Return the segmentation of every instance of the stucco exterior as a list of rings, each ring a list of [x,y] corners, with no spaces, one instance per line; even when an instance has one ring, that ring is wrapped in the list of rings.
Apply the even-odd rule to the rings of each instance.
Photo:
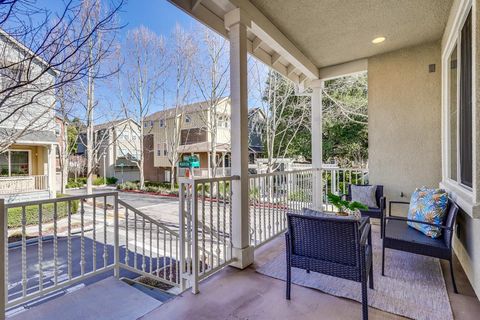
[[[399,50],[370,58],[368,62],[368,68],[369,162],[370,179],[372,183],[385,185],[387,200],[407,200],[415,188],[423,185],[437,187],[441,180],[441,83],[440,60],[440,42],[423,45]],[[429,64],[435,64],[436,72],[429,72]],[[405,195],[401,198],[401,193]]]

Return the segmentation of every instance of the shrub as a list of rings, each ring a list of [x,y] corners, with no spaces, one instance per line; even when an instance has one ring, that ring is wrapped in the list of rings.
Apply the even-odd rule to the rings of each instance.
[[[127,182],[117,185],[117,189],[122,190],[139,190],[139,184],[135,182],[127,181]]]
[[[93,181],[93,185],[97,186],[104,185],[106,183],[106,179],[102,177],[98,177],[99,178],[95,178]]]
[[[168,182],[161,182],[149,181],[145,181],[145,185],[146,187],[150,186],[161,187],[165,189],[170,189],[170,183]],[[178,185],[176,182],[174,185],[175,190],[176,189],[178,189]]]
[[[22,207],[15,207],[8,209],[8,227],[13,228],[22,226]],[[38,224],[39,220],[39,205],[33,205],[31,206],[26,206],[25,211],[26,225],[34,225]],[[54,207],[54,203],[48,203],[46,204],[42,204],[42,222],[46,223],[53,221]],[[68,201],[57,202],[57,218],[59,219],[68,216]],[[71,213],[74,214],[78,212],[79,204],[79,200],[71,200]],[[57,194],[57,198],[68,196],[68,195]]]
[[[113,185],[117,183],[118,179],[115,177],[107,177],[106,179],[106,183],[109,185]]]
[[[66,186],[66,188],[78,188],[83,187],[84,183],[85,184],[81,179],[77,179],[77,181],[75,181],[75,179],[70,178],[67,183]]]

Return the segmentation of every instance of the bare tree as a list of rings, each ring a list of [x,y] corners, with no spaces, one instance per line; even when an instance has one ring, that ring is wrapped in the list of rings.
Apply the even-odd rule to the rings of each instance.
[[[51,12],[36,7],[32,1],[26,0],[4,1],[0,7],[0,50],[2,54],[0,60],[0,74],[2,79],[0,90],[0,123],[1,129],[0,152],[6,149],[17,140],[35,130],[51,130],[54,124],[52,120],[56,103],[54,93],[70,83],[83,80],[92,68],[102,59],[102,54],[91,58],[83,54],[97,34],[106,33],[114,31],[113,23],[115,15],[123,5],[123,0],[112,2],[108,9],[96,18],[92,19],[95,14],[95,4],[88,7],[82,5],[81,1],[67,1],[59,14],[55,15]]]
[[[342,121],[340,122],[350,121],[361,124],[366,125],[368,124],[368,97],[367,93],[368,89],[368,80],[366,72],[357,74],[332,80],[326,82],[323,94],[325,98],[324,102],[323,115],[326,120]]]
[[[146,116],[150,113],[150,109],[153,104],[158,101],[160,91],[165,83],[168,64],[164,39],[145,27],[141,26],[129,32],[126,38],[126,43],[123,49],[123,61],[126,61],[122,67],[122,71],[118,73],[119,77],[119,91],[122,108],[126,118],[134,120],[139,127],[133,129],[132,122],[128,122],[130,126],[129,130],[133,136],[128,140],[122,142],[127,145],[126,151],[137,150],[136,155],[129,158],[138,167],[140,174],[140,187],[142,190],[145,186],[144,167],[144,125]],[[124,148],[119,150],[124,153]],[[127,153],[122,156],[128,157]]]
[[[296,134],[300,129],[309,125],[310,107],[309,97],[296,95],[297,89],[293,83],[276,72],[254,59],[251,59],[249,73],[251,77],[250,85],[250,89],[255,96],[260,97],[256,103],[265,115],[263,135],[267,160],[267,172],[277,171],[279,164],[277,160],[285,157],[289,147],[293,141]]]
[[[196,88],[205,104],[203,107],[205,112],[201,113],[203,125],[209,136],[210,145],[209,149],[210,157],[209,161],[210,165],[208,176],[215,176],[220,159],[217,160],[217,149],[219,132],[225,125],[230,123],[229,114],[225,100],[225,96],[229,87],[229,60],[228,43],[226,39],[215,34],[206,28],[202,28],[201,31],[202,36],[198,58],[195,63],[195,72],[194,70]]]
[[[93,190],[93,175],[98,165],[97,159],[102,156],[98,151],[105,152],[106,150],[103,143],[108,137],[109,130],[104,130],[100,134],[96,134],[94,126],[95,122],[94,114],[99,102],[95,99],[95,86],[97,81],[104,79],[115,74],[118,70],[110,70],[105,67],[107,61],[113,56],[116,38],[116,32],[120,27],[116,20],[116,16],[113,15],[107,28],[101,30],[93,28],[99,21],[103,20],[104,15],[110,12],[108,6],[102,4],[101,0],[83,0],[80,12],[81,22],[79,26],[86,29],[91,35],[84,49],[80,54],[80,58],[88,60],[88,66],[84,80],[82,83],[86,92],[86,99],[81,103],[85,109],[86,119],[86,134],[82,137],[86,146],[87,178],[87,194],[91,194]]]
[[[167,146],[166,153],[167,158],[170,164],[171,180],[171,189],[174,189],[176,177],[175,171],[179,158],[178,151],[181,141],[181,133],[183,124],[185,120],[185,107],[191,95],[193,80],[193,62],[197,49],[192,34],[187,33],[177,24],[172,34],[172,43],[170,46],[169,59],[172,66],[171,71],[171,76],[174,82],[174,107],[167,112],[166,105],[164,104],[163,118],[165,129],[163,130]]]

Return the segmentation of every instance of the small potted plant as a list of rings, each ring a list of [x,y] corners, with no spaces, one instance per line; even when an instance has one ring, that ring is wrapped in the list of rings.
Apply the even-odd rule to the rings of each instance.
[[[336,207],[338,210],[338,215],[346,216],[348,215],[352,215],[359,216],[359,210],[366,210],[369,208],[363,204],[356,201],[349,201],[342,199],[342,197],[328,192],[327,197],[329,203]]]

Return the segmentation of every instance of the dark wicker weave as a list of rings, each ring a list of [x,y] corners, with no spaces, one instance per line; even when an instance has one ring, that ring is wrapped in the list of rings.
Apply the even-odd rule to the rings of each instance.
[[[366,216],[372,218],[380,219],[381,234],[383,234],[384,221],[386,206],[386,199],[383,194],[383,189],[384,189],[383,185],[377,185],[375,196],[376,200],[377,208],[369,207],[369,210],[360,210],[362,216]],[[345,195],[347,201],[352,201],[351,196],[351,183],[348,186],[348,194]],[[369,186],[368,184],[364,186]]]
[[[390,201],[389,206],[389,217],[385,218],[385,225],[383,237],[382,260],[382,277],[384,274],[385,249],[388,248],[413,253],[437,258],[444,259],[449,261],[452,280],[455,293],[458,293],[453,273],[452,256],[452,241],[456,217],[459,209],[458,205],[449,198],[447,209],[447,216],[443,225],[438,225],[421,221],[414,220],[410,220],[404,217],[391,216],[391,212],[392,204],[409,204],[409,202],[394,201]],[[407,221],[436,226],[442,229],[442,235],[438,238],[434,239],[407,225]]]
[[[369,279],[370,288],[373,289],[373,278],[371,232],[369,218],[364,218],[360,221],[350,218],[323,215],[298,214],[288,214],[288,231],[285,236],[286,242],[287,275],[286,288],[286,299],[290,300],[291,282],[291,267],[304,269],[308,272],[313,271],[336,277],[362,282],[362,309],[363,319],[368,319],[367,286],[367,279]]]

